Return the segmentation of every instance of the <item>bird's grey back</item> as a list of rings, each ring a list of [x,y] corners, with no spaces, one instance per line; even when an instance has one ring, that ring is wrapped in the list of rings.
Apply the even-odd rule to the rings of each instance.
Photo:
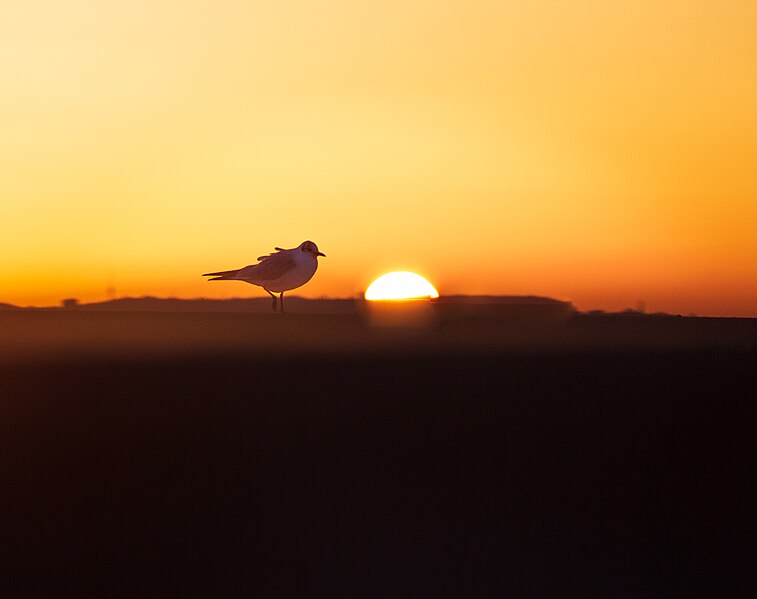
[[[280,251],[258,258],[260,262],[257,264],[246,266],[237,273],[236,278],[244,279],[248,278],[252,280],[274,280],[279,278],[296,266],[296,262],[293,256],[286,250]]]

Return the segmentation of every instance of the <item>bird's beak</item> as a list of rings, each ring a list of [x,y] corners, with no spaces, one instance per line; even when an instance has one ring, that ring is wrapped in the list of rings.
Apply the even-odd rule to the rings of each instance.
[[[319,256],[326,257],[326,255],[321,252],[317,252],[316,255]]]

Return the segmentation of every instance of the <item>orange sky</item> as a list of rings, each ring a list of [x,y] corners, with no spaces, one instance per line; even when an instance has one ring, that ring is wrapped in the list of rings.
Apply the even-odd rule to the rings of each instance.
[[[264,291],[242,283],[206,283],[200,273],[242,266],[276,246],[292,247],[310,238],[328,255],[301,295],[351,296],[387,270],[415,270],[430,279],[442,293],[538,294],[572,300],[580,309],[623,309],[644,300],[649,311],[757,316],[757,15],[754,0],[695,3],[689,1],[386,1],[369,4],[352,0],[124,2],[38,0],[3,6],[0,28],[0,193],[2,203],[0,301],[26,305],[57,304],[62,297],[102,300],[110,284],[122,295],[197,297],[265,296]]]

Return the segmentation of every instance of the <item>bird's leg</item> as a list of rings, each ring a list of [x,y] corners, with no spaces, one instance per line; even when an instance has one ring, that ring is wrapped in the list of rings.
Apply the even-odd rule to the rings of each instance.
[[[270,291],[266,289],[266,290],[272,298],[272,309],[275,313],[277,310],[277,298],[275,294]]]
[[[283,296],[284,292],[282,291],[280,294],[279,298],[280,300],[280,310],[283,315],[284,312],[284,305]]]

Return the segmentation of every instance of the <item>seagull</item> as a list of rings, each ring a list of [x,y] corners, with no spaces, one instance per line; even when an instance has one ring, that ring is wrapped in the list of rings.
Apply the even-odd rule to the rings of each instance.
[[[258,258],[258,263],[240,269],[208,273],[201,275],[212,277],[208,281],[221,280],[237,280],[260,286],[273,297],[272,308],[275,313],[277,306],[277,298],[274,292],[279,292],[280,308],[282,314],[284,311],[283,292],[300,287],[309,281],[316,272],[318,265],[318,256],[326,257],[312,241],[305,241],[296,248],[289,249],[275,248],[275,252]]]

